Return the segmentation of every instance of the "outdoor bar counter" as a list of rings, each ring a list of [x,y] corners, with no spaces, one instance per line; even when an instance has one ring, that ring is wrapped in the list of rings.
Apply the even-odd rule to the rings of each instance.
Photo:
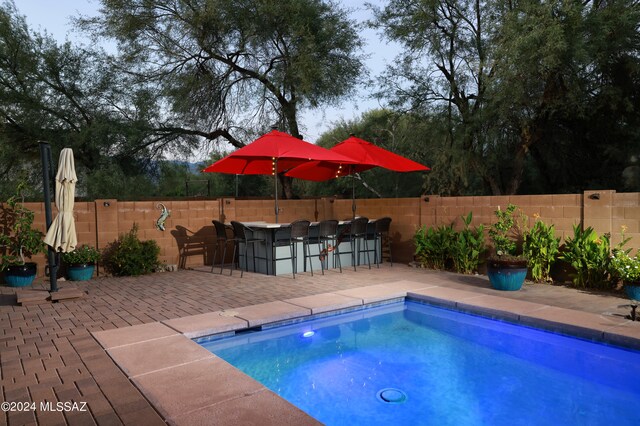
[[[266,244],[255,244],[255,272],[271,275],[292,274],[292,263],[290,258],[290,249],[288,245],[274,247],[274,242],[278,239],[289,239],[290,223],[242,222],[247,228],[247,237],[266,239]],[[342,268],[348,268],[353,267],[348,228],[350,221],[340,221],[337,233],[339,237],[343,231],[346,238],[339,244],[340,259]],[[374,254],[374,246],[376,242],[374,234],[375,221],[370,219],[367,229],[367,236],[371,265],[381,261],[381,253],[379,241],[375,251],[377,258]],[[302,243],[295,243],[294,249],[296,256],[297,273],[309,271],[309,259],[305,263]],[[310,243],[311,260],[314,273],[321,274],[321,266],[319,258],[319,247],[317,243]],[[247,251],[247,259],[240,258],[240,267],[252,272],[254,263],[252,250],[250,246]],[[335,250],[329,252],[325,268],[331,269],[338,268],[339,264],[334,260]],[[368,267],[364,244],[360,243],[361,251],[357,267]],[[311,222],[309,235],[312,242],[317,237],[319,222]],[[240,246],[240,253],[244,253],[244,245]],[[245,261],[248,261],[248,269],[245,268]]]

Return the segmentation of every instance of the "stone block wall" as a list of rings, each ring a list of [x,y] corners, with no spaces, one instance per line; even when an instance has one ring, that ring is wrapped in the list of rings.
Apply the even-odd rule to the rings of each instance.
[[[499,207],[504,208],[510,203],[517,204],[528,217],[530,227],[537,218],[555,225],[557,235],[565,239],[573,235],[573,226],[577,224],[585,227],[592,226],[599,234],[611,233],[613,245],[620,241],[622,227],[626,229],[625,236],[633,238],[627,247],[640,248],[640,193],[617,193],[611,190],[599,191],[586,191],[581,194],[554,194],[540,195],[443,197],[432,195],[410,198],[356,200],[356,214],[372,219],[388,216],[392,218],[391,229],[393,256],[398,263],[407,263],[413,259],[413,235],[420,226],[437,226],[453,223],[458,230],[462,225],[461,216],[473,213],[473,225],[489,225],[495,221],[494,211]],[[92,202],[77,202],[74,209],[79,243],[103,248],[137,224],[140,239],[155,239],[161,248],[160,261],[185,267],[209,264],[213,261],[215,233],[211,220],[215,219],[228,222],[232,220],[275,222],[274,199],[245,199],[221,198],[206,200],[154,201],[120,201],[113,199],[96,200]],[[332,218],[343,220],[353,217],[352,200],[332,198],[279,200],[279,223],[287,223],[297,219],[316,221]],[[27,207],[35,212],[35,226],[45,232],[44,203],[26,203]],[[157,230],[156,223],[161,213],[160,202],[172,212],[165,223],[166,231]],[[41,255],[34,259],[39,265],[39,275],[44,274],[45,256]],[[52,209],[54,218],[57,211],[54,204]]]

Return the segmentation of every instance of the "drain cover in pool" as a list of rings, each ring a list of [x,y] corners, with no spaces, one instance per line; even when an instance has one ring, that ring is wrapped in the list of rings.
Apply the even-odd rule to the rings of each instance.
[[[407,395],[402,391],[398,389],[392,388],[387,388],[379,391],[377,394],[378,399],[386,403],[404,403],[407,399]]]

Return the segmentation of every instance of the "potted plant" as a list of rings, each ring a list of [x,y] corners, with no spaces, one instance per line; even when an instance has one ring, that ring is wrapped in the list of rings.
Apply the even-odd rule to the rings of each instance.
[[[522,225],[526,219],[526,215],[522,214],[519,220],[516,216],[517,206],[509,204],[505,210],[501,210],[499,206],[495,213],[498,220],[489,228],[489,235],[493,243],[493,247],[494,251],[487,261],[487,274],[492,285],[495,289],[509,291],[515,291],[521,289],[527,274],[527,269],[528,263],[527,259],[518,249],[518,239],[522,231]]]
[[[637,254],[633,257],[629,256],[629,250],[616,249],[612,255],[610,264],[612,278],[622,280],[626,294],[631,300],[640,300],[640,259]]]
[[[24,185],[20,184],[17,189],[17,193],[8,199],[5,207],[2,211],[3,215],[0,224],[2,231],[0,235],[0,245],[4,248],[1,257],[0,270],[4,272],[4,278],[6,283],[14,287],[19,287],[31,285],[37,273],[37,263],[25,261],[34,255],[44,252],[45,246],[43,241],[44,235],[41,231],[33,228],[34,213],[25,207],[21,193]]]
[[[101,256],[100,252],[94,247],[85,244],[70,252],[62,253],[62,259],[67,266],[67,274],[70,281],[85,281],[92,278],[95,267],[95,263],[99,261]]]

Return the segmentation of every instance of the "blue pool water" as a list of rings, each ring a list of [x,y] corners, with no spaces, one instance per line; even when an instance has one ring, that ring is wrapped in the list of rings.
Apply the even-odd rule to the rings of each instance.
[[[328,425],[595,425],[640,425],[640,353],[572,338],[412,302],[404,302],[258,332],[248,333],[225,339],[200,343],[205,347],[320,421]],[[381,397],[379,391],[392,388]]]

